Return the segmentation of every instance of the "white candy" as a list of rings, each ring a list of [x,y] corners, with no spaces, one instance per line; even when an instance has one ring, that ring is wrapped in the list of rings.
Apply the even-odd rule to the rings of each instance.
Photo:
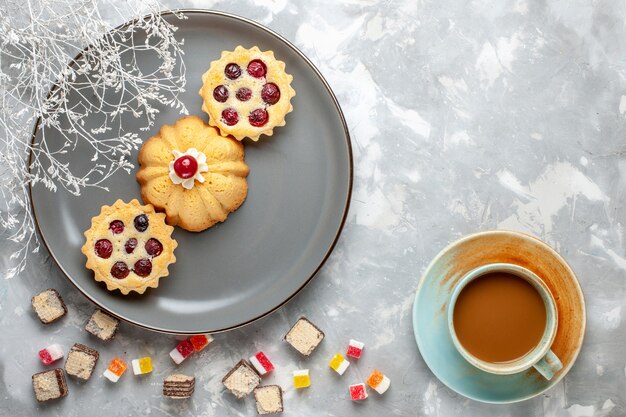
[[[141,358],[132,360],[132,365],[134,375],[140,375],[150,373],[152,372],[152,361],[150,357],[145,357]],[[146,369],[142,369],[143,366]]]
[[[343,374],[346,370],[350,364],[347,360],[344,359],[341,363],[335,370],[339,375],[343,375]]]
[[[103,376],[110,380],[112,382],[116,382],[118,381],[120,377],[112,372],[108,369],[103,373]],[[135,373],[135,368],[133,363],[133,370]]]
[[[172,359],[177,365],[181,363],[185,360],[185,358],[175,347],[169,354]]]
[[[374,388],[379,394],[384,394],[390,386],[390,380],[387,376],[383,376],[383,378],[381,382]]]
[[[360,350],[362,350],[364,346],[364,343],[357,341],[353,339],[350,339],[349,344],[351,346],[356,348]]]
[[[350,339],[348,348],[346,354],[348,356],[352,357],[356,359],[359,359],[362,353],[364,347],[364,343],[351,339]]]
[[[254,367],[261,376],[266,374],[274,369],[273,365],[267,356],[262,352],[257,352],[255,355],[250,357],[249,361]],[[267,367],[260,361],[262,361],[266,362]]]
[[[49,365],[63,357],[63,351],[60,345],[56,344],[53,344],[39,351],[40,358],[44,364]],[[49,358],[45,356],[48,354]]]
[[[133,372],[135,375],[139,375],[142,373],[140,368],[139,361],[138,359],[131,360]]]
[[[63,357],[63,352],[62,347],[58,344],[54,344],[49,346],[46,348],[47,351],[53,359],[53,360],[57,360]]]

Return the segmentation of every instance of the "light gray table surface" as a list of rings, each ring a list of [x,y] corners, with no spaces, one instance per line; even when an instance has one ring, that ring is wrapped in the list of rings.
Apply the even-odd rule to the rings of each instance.
[[[343,108],[351,132],[355,161],[355,179],[350,214],[338,245],[323,269],[304,291],[276,313],[241,329],[218,335],[209,349],[183,363],[178,370],[196,376],[196,392],[190,401],[169,401],[161,395],[162,378],[175,368],[168,356],[177,339],[122,323],[116,339],[105,345],[82,330],[94,306],[70,284],[45,251],[31,257],[26,271],[18,277],[0,281],[0,416],[78,416],[86,414],[111,416],[255,416],[252,397],[240,402],[222,388],[221,378],[234,363],[261,348],[274,359],[278,369],[267,380],[285,388],[285,416],[566,416],[570,417],[626,415],[626,327],[622,322],[622,306],[626,300],[625,202],[626,170],[626,3],[622,1],[378,1],[374,0],[289,2],[285,0],[199,1],[165,1],[167,7],[209,8],[235,13],[263,23],[292,41],[318,66],[333,88]],[[587,301],[588,327],[582,352],[570,373],[553,389],[531,400],[509,406],[494,406],[467,400],[442,385],[423,362],[413,336],[411,310],[418,279],[429,262],[445,245],[466,234],[487,229],[511,229],[532,233],[552,245],[564,256],[578,276]],[[84,384],[69,380],[70,396],[56,402],[38,405],[32,393],[31,375],[44,369],[37,357],[38,349],[53,342],[68,348],[77,341],[97,348],[102,356],[93,378]],[[324,329],[327,338],[309,360],[302,360],[280,340],[293,321],[303,314]],[[58,288],[68,305],[69,315],[50,327],[41,325],[30,309],[30,296],[48,287]],[[126,375],[114,386],[100,377],[110,358],[123,352],[128,359],[150,354],[155,360],[155,373],[143,378]],[[392,380],[392,387],[382,398],[373,393],[365,403],[353,404],[347,396],[347,385],[363,379],[373,366],[383,369]],[[327,368],[328,359],[351,338],[366,342],[366,355],[340,379]],[[291,370],[310,367],[313,380],[311,388],[297,393],[291,386]],[[4,239],[0,243],[0,267],[6,268],[12,248]],[[111,24],[123,23],[119,16],[110,14]]]

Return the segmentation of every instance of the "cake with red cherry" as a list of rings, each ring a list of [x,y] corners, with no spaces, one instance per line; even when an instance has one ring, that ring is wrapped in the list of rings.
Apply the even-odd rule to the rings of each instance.
[[[136,199],[126,203],[119,199],[111,206],[103,206],[99,215],[92,218],[91,227],[84,233],[86,241],[81,250],[87,258],[86,268],[93,270],[95,281],[104,282],[109,291],[119,290],[125,295],[132,291],[142,294],[150,287],[155,288],[159,286],[159,279],[169,275],[168,266],[176,261],[174,254],[177,243],[171,236],[174,227],[165,224],[165,214],[157,213],[152,205],[140,205]]]
[[[158,134],[145,142],[139,152],[140,168],[135,176],[141,187],[141,194],[144,202],[154,205],[157,210],[166,212],[166,223],[190,231],[199,232],[227,219],[229,214],[239,208],[246,198],[248,188],[246,178],[249,172],[249,167],[245,162],[243,145],[232,138],[221,136],[216,128],[210,126],[197,116],[188,116],[179,120],[172,126],[164,125]]]
[[[218,128],[224,136],[231,135],[240,140],[246,137],[258,142],[260,135],[272,136],[274,127],[285,125],[285,115],[293,110],[291,100],[296,94],[291,85],[293,77],[285,72],[285,63],[275,59],[273,51],[262,51],[256,46],[249,49],[237,46],[234,51],[223,51],[220,60],[212,61],[209,69],[202,77],[203,85],[199,92],[203,99],[202,110],[209,114],[209,124]]]

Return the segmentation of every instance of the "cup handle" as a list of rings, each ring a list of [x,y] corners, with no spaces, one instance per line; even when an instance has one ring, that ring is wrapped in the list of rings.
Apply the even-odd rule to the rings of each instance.
[[[550,350],[549,350],[546,355],[537,362],[534,367],[542,376],[548,380],[552,379],[555,373],[562,369],[563,365],[557,356]]]

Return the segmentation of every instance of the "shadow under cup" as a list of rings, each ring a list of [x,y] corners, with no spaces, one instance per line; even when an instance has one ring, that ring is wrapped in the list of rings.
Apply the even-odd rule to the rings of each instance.
[[[533,367],[548,380],[562,367],[561,362],[550,349],[556,335],[558,324],[558,316],[554,299],[546,284],[534,273],[518,265],[502,263],[484,265],[474,269],[461,278],[454,288],[448,307],[448,324],[451,337],[457,350],[469,363],[486,372],[503,375],[519,373]],[[468,285],[477,279],[495,273],[507,274],[526,281],[537,293],[543,302],[545,309],[545,328],[537,344],[522,356],[506,361],[491,362],[478,358],[467,350],[460,341],[455,327],[454,318],[455,309],[459,296]]]

